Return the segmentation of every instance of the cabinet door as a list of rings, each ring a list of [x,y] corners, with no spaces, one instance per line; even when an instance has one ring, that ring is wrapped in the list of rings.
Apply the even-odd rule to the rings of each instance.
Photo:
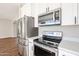
[[[79,3],[77,3],[77,12],[78,12],[77,16],[78,20],[78,25],[79,23]]]
[[[77,13],[77,3],[74,3],[72,4],[73,8],[72,12],[73,11],[74,22],[74,25],[78,24]]]
[[[26,4],[21,7],[21,12],[20,10],[21,13],[21,17],[25,16],[23,15],[31,16],[31,4]]]
[[[46,3],[39,3],[38,6],[38,15],[46,12],[46,6],[47,8]]]
[[[74,9],[76,5],[77,4],[71,3],[62,3],[61,7],[62,9],[62,25],[74,25],[75,23],[75,17],[76,13],[74,13],[78,10]]]
[[[60,8],[61,4],[59,3],[47,3],[47,7],[49,7],[49,11],[53,10],[57,8]]]
[[[38,27],[38,18],[39,12],[39,8],[37,3],[32,3],[31,6],[32,11],[32,15],[34,18],[35,22],[34,26],[37,27]]]
[[[29,42],[29,56],[33,56],[33,51],[34,47],[33,49],[33,43],[31,42]]]

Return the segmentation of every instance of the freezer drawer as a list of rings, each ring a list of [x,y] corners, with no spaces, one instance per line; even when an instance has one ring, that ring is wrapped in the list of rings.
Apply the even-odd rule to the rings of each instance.
[[[18,51],[19,55],[24,56],[28,56],[29,54],[29,49],[28,45],[24,45],[18,44]]]
[[[18,44],[18,53],[21,57],[23,54],[23,46],[20,44]]]

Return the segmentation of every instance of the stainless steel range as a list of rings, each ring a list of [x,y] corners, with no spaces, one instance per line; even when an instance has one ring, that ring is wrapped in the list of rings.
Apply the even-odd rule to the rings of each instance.
[[[43,36],[41,36],[43,37],[35,40],[34,41],[34,55],[37,56],[57,56],[58,54],[58,46],[62,39],[62,32],[58,31],[60,32],[56,31],[54,32],[50,31],[52,32],[47,31],[45,32],[44,32]]]

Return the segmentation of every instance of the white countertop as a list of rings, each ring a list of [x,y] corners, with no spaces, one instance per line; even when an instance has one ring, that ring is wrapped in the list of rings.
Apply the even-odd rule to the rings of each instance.
[[[35,36],[35,37],[26,38],[29,39],[34,39],[41,38],[39,36]]]
[[[26,38],[31,42],[35,39],[41,38],[39,36],[35,36],[35,37]]]
[[[59,43],[59,48],[63,48],[71,51],[77,52],[79,55],[79,42],[68,41],[66,40],[62,40],[60,44]]]

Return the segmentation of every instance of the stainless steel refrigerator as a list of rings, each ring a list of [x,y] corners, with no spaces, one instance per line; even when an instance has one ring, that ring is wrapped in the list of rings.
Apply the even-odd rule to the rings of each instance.
[[[29,38],[37,35],[38,33],[38,29],[35,30],[35,32],[36,33],[31,33],[34,32],[33,30],[34,26],[34,17],[25,16],[23,17],[19,19],[18,18],[17,25],[17,38],[18,42],[17,40],[18,45],[17,43],[18,49],[18,51],[19,55],[26,56],[30,55],[29,54],[28,50],[29,52],[29,50],[28,46],[29,48],[29,42],[27,38]],[[34,35],[33,36],[33,34],[34,34]]]

